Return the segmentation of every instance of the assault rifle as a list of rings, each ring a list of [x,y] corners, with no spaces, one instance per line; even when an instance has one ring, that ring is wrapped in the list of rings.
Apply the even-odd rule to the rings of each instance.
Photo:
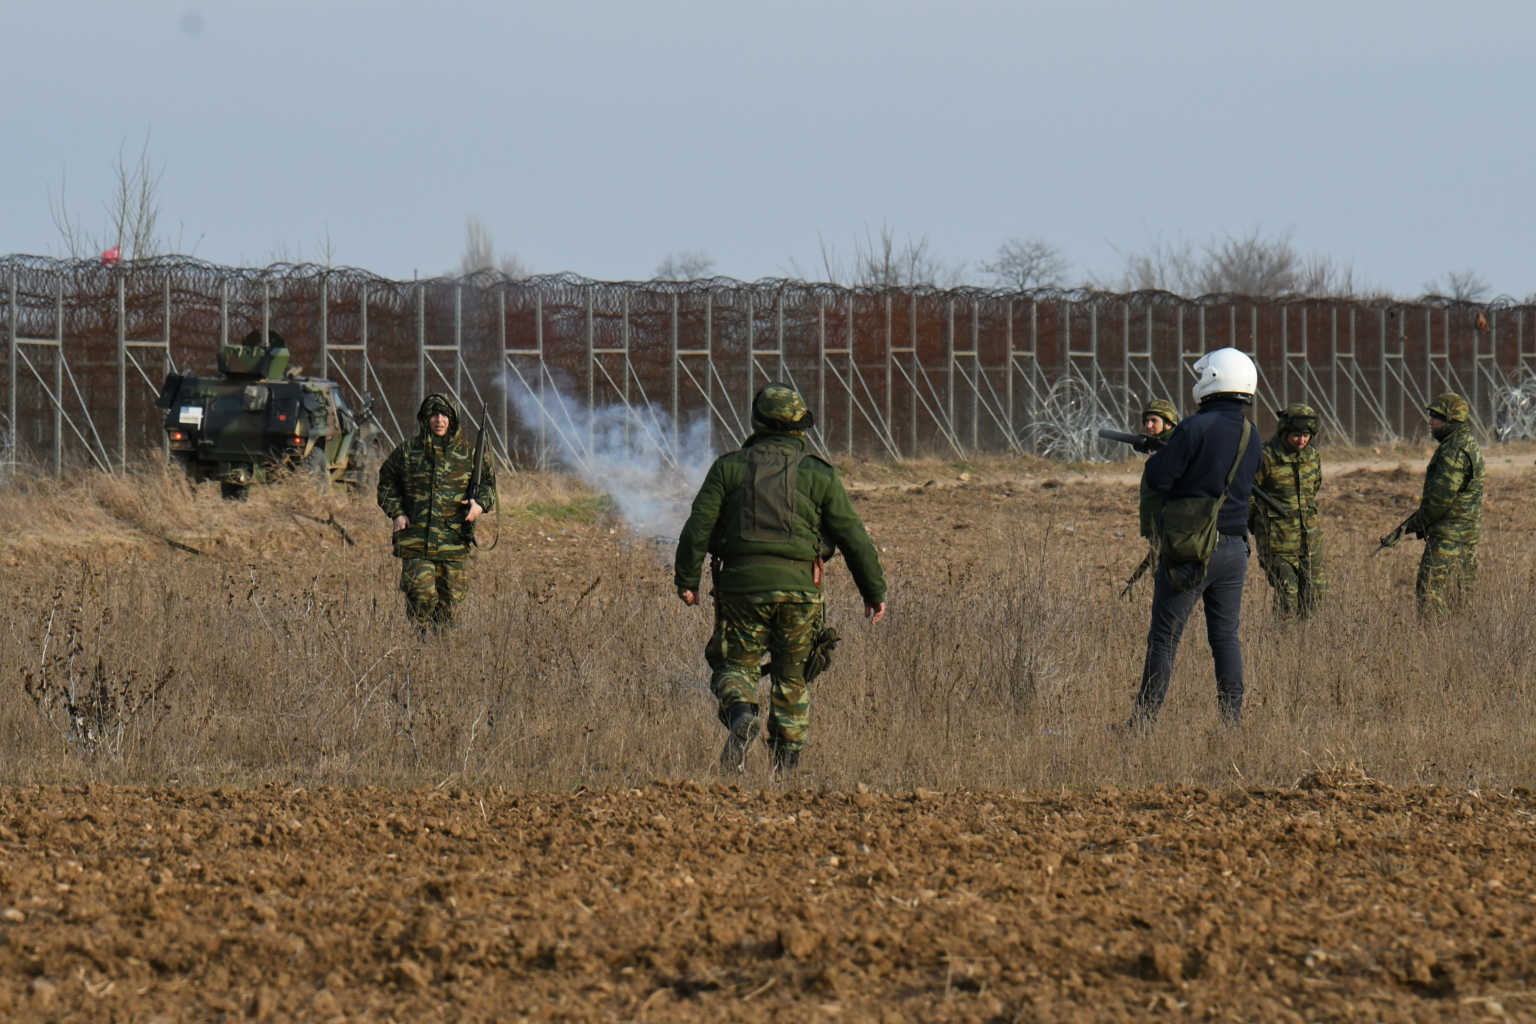
[[[1153,563],[1155,548],[1149,547],[1148,551],[1127,580],[1121,592],[1121,598],[1128,598],[1139,579],[1150,569]]]
[[[471,502],[477,502],[481,492],[483,479],[483,463],[486,429],[487,409],[483,402],[481,415],[477,428],[477,437],[473,449],[471,477],[465,495],[466,516]],[[475,536],[474,523],[465,521],[462,528],[462,534],[467,542],[478,546]]]
[[[1162,447],[1164,443],[1163,439],[1145,434],[1138,434],[1120,431],[1107,428],[1102,428],[1097,431],[1097,435],[1103,439],[1131,444],[1135,451],[1144,454],[1148,454]]]
[[[1418,514],[1417,508],[1414,513],[1410,514],[1391,531],[1380,539],[1378,547],[1371,552],[1371,557],[1381,551],[1395,546],[1402,538],[1405,532],[1414,532],[1411,527]]]

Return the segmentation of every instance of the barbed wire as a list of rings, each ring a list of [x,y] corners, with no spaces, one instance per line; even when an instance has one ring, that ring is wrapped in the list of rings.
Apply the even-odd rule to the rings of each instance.
[[[498,270],[397,281],[357,267],[286,261],[262,267],[231,267],[183,256],[163,256],[105,266],[100,261],[11,254],[0,258],[0,333],[14,317],[18,338],[65,340],[69,373],[86,397],[48,398],[51,350],[32,350],[35,364],[18,378],[21,449],[30,451],[62,431],[38,422],[66,402],[69,416],[127,417],[124,432],[135,446],[154,442],[158,416],[137,390],[117,409],[118,340],[165,341],[168,363],[195,371],[212,366],[218,341],[270,324],[314,375],[339,376],[352,391],[382,396],[390,416],[408,424],[416,391],[458,384],[479,401],[516,359],[537,359],[537,373],[590,403],[668,400],[676,414],[718,417],[717,441],[731,435],[730,414],[765,377],[782,375],[819,389],[826,435],[851,451],[999,450],[1024,444],[1053,457],[1078,461],[1121,456],[1095,438],[1096,428],[1119,423],[1149,398],[1188,400],[1187,360],[1206,347],[1234,344],[1254,353],[1273,400],[1302,395],[1338,423],[1360,424],[1379,438],[1414,429],[1387,399],[1391,388],[1414,394],[1466,384],[1484,389],[1475,411],[1491,432],[1526,431],[1528,380],[1508,383],[1536,363],[1536,310],[1505,295],[1481,304],[1446,298],[1180,296],[1160,289],[1117,293],[1092,288],[856,287],[786,278],[600,281],[569,273],[510,277]],[[545,451],[507,421],[507,451]],[[1293,338],[1307,339],[1312,323],[1306,370],[1298,375]],[[1333,350],[1351,366],[1343,383],[1328,377]],[[1097,370],[1074,379],[1085,345]],[[706,368],[686,364],[701,354],[712,360]]]

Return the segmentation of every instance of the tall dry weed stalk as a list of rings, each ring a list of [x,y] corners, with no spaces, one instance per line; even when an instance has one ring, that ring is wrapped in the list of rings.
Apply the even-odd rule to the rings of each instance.
[[[341,498],[298,483],[253,492],[249,503],[221,502],[204,487],[165,497],[182,505],[159,515],[113,482],[32,491],[33,502],[73,503],[80,523],[130,523],[136,543],[45,548],[52,563],[39,567],[8,547],[0,632],[0,780],[11,783],[88,777],[116,781],[249,782],[277,779],[308,784],[632,785],[660,777],[710,777],[721,740],[702,654],[711,623],[707,608],[686,609],[671,591],[669,550],[631,540],[576,486],[529,474],[504,490],[500,546],[475,557],[470,597],[453,632],[423,643],[405,623],[384,521],[367,494]],[[1320,767],[1346,765],[1383,782],[1495,787],[1532,784],[1534,618],[1527,610],[1536,575],[1536,541],[1511,532],[1485,543],[1482,583],[1464,614],[1442,624],[1421,625],[1412,612],[1413,554],[1406,548],[1367,561],[1371,536],[1329,524],[1330,598],[1315,621],[1277,626],[1261,575],[1250,572],[1243,623],[1249,695],[1243,728],[1221,727],[1201,613],[1187,628],[1163,721],[1149,737],[1126,739],[1105,729],[1128,714],[1144,653],[1150,586],[1122,601],[1120,583],[1140,554],[1133,538],[1112,539],[1134,515],[1127,492],[1124,515],[1039,515],[1025,498],[973,517],[982,540],[950,562],[922,550],[894,559],[888,621],[870,629],[844,566],[834,561],[828,575],[829,619],[846,637],[813,695],[811,738],[799,784],[1035,788],[1147,784],[1290,785]],[[750,754],[746,784],[771,783],[764,751]],[[183,541],[199,555],[157,542],[155,531]],[[356,546],[322,523],[327,515],[344,527]],[[1122,497],[1107,483],[1102,506]]]

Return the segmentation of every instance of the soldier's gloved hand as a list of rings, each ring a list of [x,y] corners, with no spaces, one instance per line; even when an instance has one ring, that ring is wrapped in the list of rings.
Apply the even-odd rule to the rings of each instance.
[[[1141,435],[1136,441],[1132,443],[1133,450],[1142,454],[1149,454],[1157,450],[1161,445],[1159,440],[1148,435]]]
[[[1424,521],[1422,512],[1416,512],[1408,521],[1405,525],[1406,532],[1418,539],[1423,539],[1427,534],[1427,525]]]

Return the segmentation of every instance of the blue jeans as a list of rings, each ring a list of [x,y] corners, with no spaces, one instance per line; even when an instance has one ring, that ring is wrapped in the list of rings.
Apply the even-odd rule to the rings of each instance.
[[[1219,539],[1202,582],[1190,591],[1176,592],[1169,582],[1165,564],[1160,563],[1157,569],[1146,655],[1134,716],[1148,722],[1155,719],[1166,696],[1181,635],[1197,601],[1203,599],[1208,637],[1214,661],[1219,709],[1226,720],[1234,723],[1240,716],[1244,690],[1242,655],[1238,629],[1249,551],[1247,538],[1223,534]]]

